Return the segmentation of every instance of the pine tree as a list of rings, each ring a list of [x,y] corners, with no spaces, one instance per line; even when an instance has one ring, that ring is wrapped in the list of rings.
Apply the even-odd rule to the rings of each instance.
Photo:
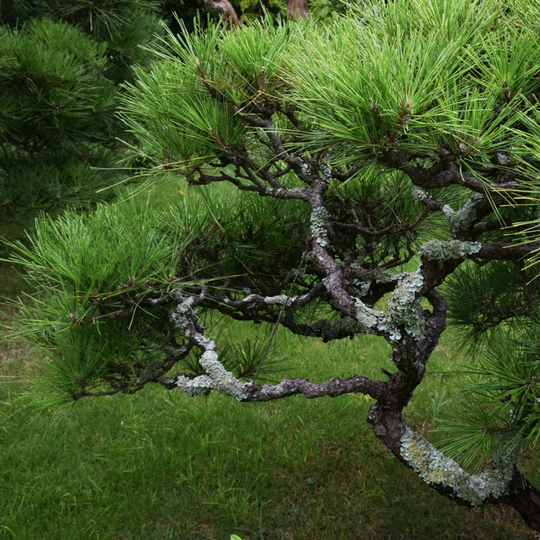
[[[361,393],[375,400],[367,419],[376,435],[398,459],[438,492],[468,506],[503,503],[513,506],[532,529],[540,530],[540,493],[519,471],[519,448],[537,443],[539,431],[538,289],[527,266],[539,248],[537,224],[540,38],[538,5],[523,1],[480,0],[436,2],[399,0],[363,3],[355,15],[322,29],[308,22],[274,25],[267,20],[227,34],[219,27],[173,37],[156,52],[162,57],[149,73],[139,70],[121,109],[125,121],[138,136],[143,154],[154,160],[156,175],[183,173],[192,186],[208,186],[207,198],[184,197],[171,207],[103,206],[87,217],[69,213],[57,221],[41,218],[31,250],[18,243],[16,260],[25,266],[38,291],[34,305],[22,305],[21,332],[43,345],[50,359],[39,387],[47,381],[66,399],[135,392],[152,382],[193,396],[215,390],[242,402],[267,401],[302,394],[309,398]],[[236,319],[283,326],[293,333],[325,342],[371,333],[390,344],[393,367],[376,379],[357,374],[318,382],[289,377],[276,384],[260,384],[266,353],[256,348],[250,363],[239,357],[222,362],[222,344],[203,324],[208,311]],[[406,421],[405,409],[430,368],[429,359],[449,321],[460,326],[474,356],[473,385],[462,417],[441,429],[448,434],[446,451],[438,449]],[[470,472],[451,457],[480,458],[481,472]],[[230,183],[236,193],[215,186]]]
[[[102,75],[108,64],[104,47],[68,24],[43,19],[29,22],[21,32],[3,29],[0,39],[3,61],[0,83],[2,151],[3,155],[0,175],[2,207],[8,218],[15,219],[19,213],[31,211],[35,208],[51,209],[56,205],[87,203],[96,197],[96,189],[110,183],[109,175],[91,169],[91,167],[112,167],[115,162],[117,123],[114,117],[116,101],[116,87]]]
[[[0,28],[0,44],[2,67],[0,74],[0,142],[3,150],[0,164],[0,216],[9,221],[34,216],[37,209],[49,211],[69,205],[85,207],[112,194],[107,188],[121,180],[122,159],[126,157],[124,147],[118,142],[128,136],[115,116],[120,82],[131,79],[134,65],[146,65],[151,55],[140,46],[150,44],[161,27],[156,16],[161,4],[155,1],[137,2],[115,1],[94,3],[90,2],[44,0],[20,1],[1,4],[3,24]]]

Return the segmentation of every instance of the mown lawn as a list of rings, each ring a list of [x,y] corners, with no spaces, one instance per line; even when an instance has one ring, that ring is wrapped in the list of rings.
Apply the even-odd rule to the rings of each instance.
[[[264,404],[240,404],[218,394],[195,399],[159,388],[149,388],[140,394],[82,401],[63,409],[38,412],[31,407],[32,395],[28,393],[39,352],[29,350],[26,344],[4,342],[0,346],[0,538],[31,539],[228,539],[233,532],[250,540],[309,539],[530,539],[535,538],[510,508],[498,507],[472,510],[456,506],[422,484],[415,475],[400,464],[372,434],[364,419],[370,402],[359,395],[311,401],[301,397]],[[388,361],[386,344],[370,338],[331,344],[303,341],[283,332],[277,335],[277,346],[292,374],[316,380],[359,373],[377,376]],[[453,353],[451,334],[447,334],[432,362],[425,382],[409,409],[410,422],[419,429],[430,430],[433,406],[440,408],[452,393],[459,359]],[[14,295],[21,284],[10,268],[4,265],[0,273],[5,294]],[[250,326],[235,323],[226,329],[231,335],[263,339],[267,336]]]

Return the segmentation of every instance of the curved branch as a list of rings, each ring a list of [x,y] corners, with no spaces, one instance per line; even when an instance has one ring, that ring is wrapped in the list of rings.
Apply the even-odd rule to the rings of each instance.
[[[375,381],[365,377],[357,375],[346,379],[333,378],[327,381],[319,383],[313,383],[306,380],[297,378],[293,379],[285,379],[275,385],[266,384],[259,387],[253,383],[247,383],[244,387],[245,396],[239,401],[259,402],[280,399],[297,394],[301,394],[310,399],[322,397],[335,397],[346,394],[353,393],[362,393],[377,399],[384,394],[386,383],[379,381]]]
[[[375,433],[400,461],[416,472],[424,482],[441,494],[464,506],[479,506],[504,503],[514,507],[533,530],[540,531],[540,493],[518,470],[515,464],[517,457],[516,453],[504,454],[494,456],[490,468],[477,475],[469,473],[437,449],[422,436],[412,430],[401,421],[401,411],[387,405],[377,404],[370,408],[367,421],[372,424]]]

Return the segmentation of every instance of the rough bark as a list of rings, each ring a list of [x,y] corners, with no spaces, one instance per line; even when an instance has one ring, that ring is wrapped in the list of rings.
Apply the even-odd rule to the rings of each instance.
[[[519,471],[510,456],[504,463],[492,463],[491,468],[477,475],[470,474],[437,450],[421,436],[412,432],[403,422],[399,408],[383,403],[372,406],[368,415],[368,420],[372,425],[375,434],[392,452],[400,461],[413,470],[432,488],[441,494],[461,505],[471,507],[492,504],[506,504],[513,507],[522,517],[529,527],[536,531],[540,531],[540,493]]]
[[[223,19],[228,28],[239,28],[242,26],[234,8],[231,3],[227,0],[204,0],[205,4],[215,9],[221,10],[223,13]]]
[[[540,491],[536,489],[515,467],[512,479],[508,487],[507,500],[502,501],[511,506],[519,513],[530,528],[536,531],[540,531]]]
[[[223,13],[223,18],[228,28],[232,29],[235,28],[240,28],[242,25],[234,8],[228,0],[204,0],[205,4],[215,9],[221,10]],[[307,7],[307,0],[287,0],[287,7],[288,17],[290,21],[296,18],[308,18]]]
[[[287,4],[288,10],[288,16],[290,21],[296,18],[307,18],[308,16],[306,8],[307,6],[307,0],[288,0]]]

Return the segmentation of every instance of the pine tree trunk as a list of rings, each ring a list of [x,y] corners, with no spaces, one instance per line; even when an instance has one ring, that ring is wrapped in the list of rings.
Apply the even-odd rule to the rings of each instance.
[[[540,532],[540,491],[533,486],[516,468],[509,487],[508,500],[507,504],[511,506],[519,513],[530,528]]]

